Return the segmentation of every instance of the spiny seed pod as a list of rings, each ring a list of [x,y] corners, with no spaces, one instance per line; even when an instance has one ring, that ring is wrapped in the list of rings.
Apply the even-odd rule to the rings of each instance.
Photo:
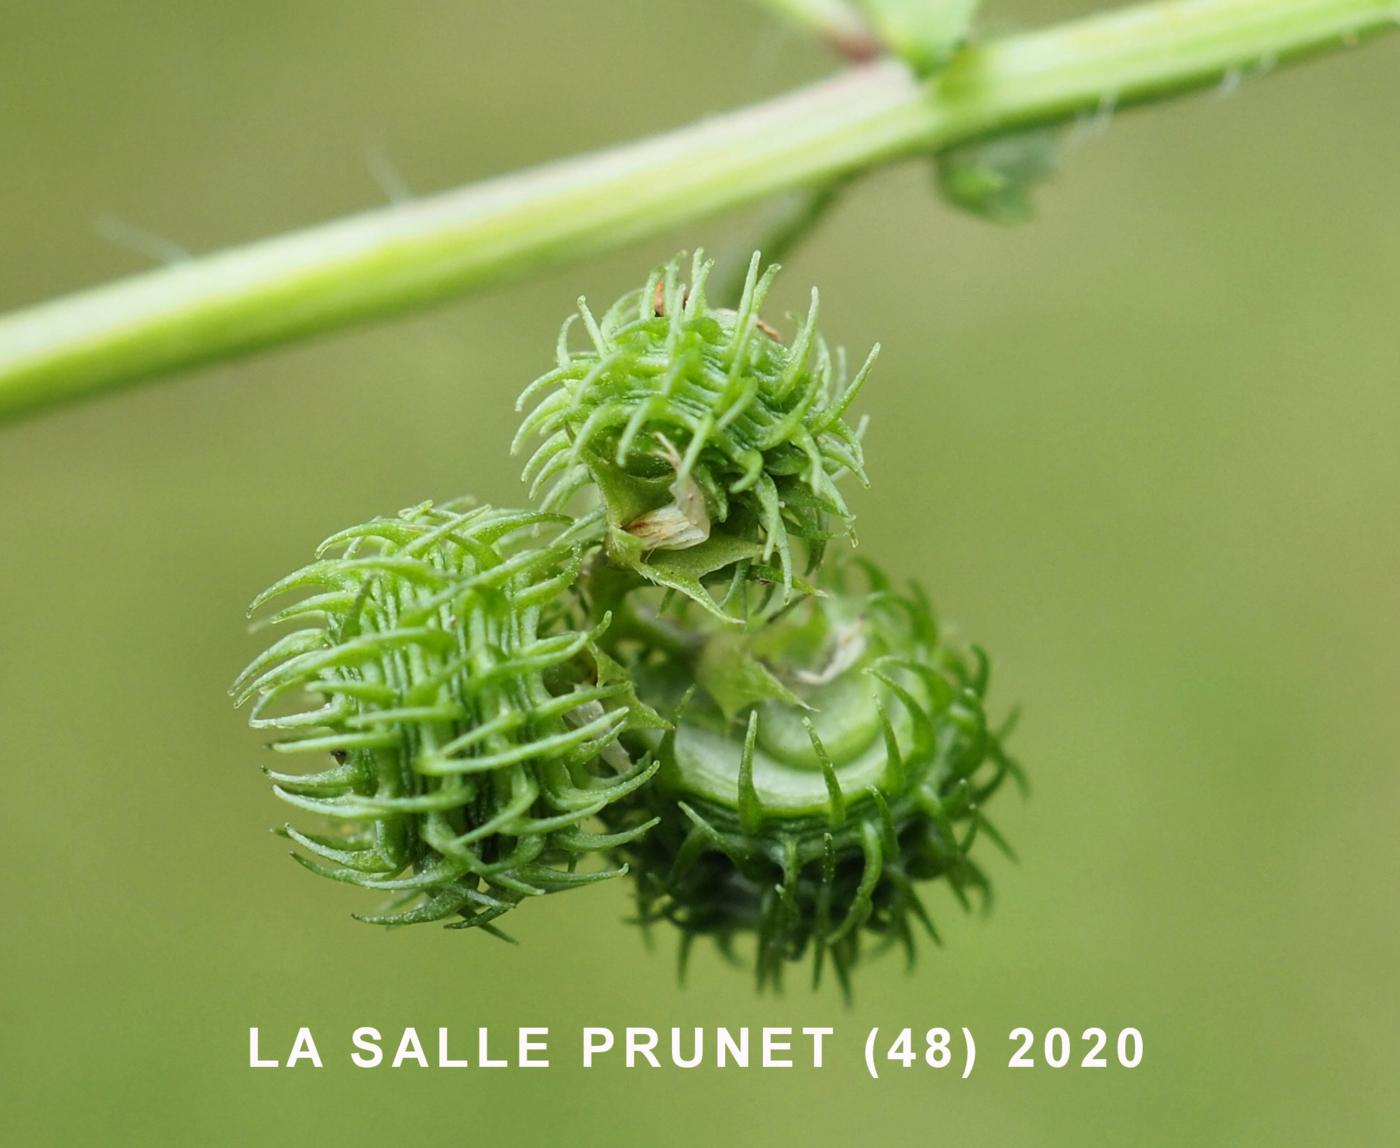
[[[621,849],[631,863],[642,922],[669,920],[682,930],[682,961],[695,936],[712,936],[729,956],[744,935],[755,937],[758,986],[780,985],[785,964],[811,953],[817,980],[828,954],[844,990],[865,939],[902,945],[913,960],[915,924],[938,940],[917,885],[944,877],[966,908],[969,892],[989,893],[983,871],[968,855],[979,830],[1005,848],[981,809],[1008,776],[1022,776],[985,720],[986,664],[979,652],[969,660],[943,642],[923,596],[898,594],[872,565],[851,562],[824,581],[829,594],[808,597],[750,635],[712,628],[708,639],[691,635],[690,657],[636,667],[641,695],[667,711],[679,709],[672,732],[645,740],[657,745],[662,768],[654,781],[605,815],[616,830],[656,820],[656,828]]]
[[[878,346],[847,385],[844,352],[831,353],[817,330],[818,292],[789,344],[760,315],[777,266],[760,273],[755,253],[736,309],[716,309],[705,297],[712,264],[695,254],[688,284],[681,280],[679,256],[596,318],[583,300],[560,334],[556,367],[525,389],[518,407],[543,396],[519,428],[514,450],[536,434],[544,439],[524,468],[532,499],[543,489],[545,509],[559,509],[590,484],[600,492],[609,520],[608,551],[610,559],[719,613],[740,601],[749,579],[783,587],[780,603],[789,599],[796,577],[793,538],[806,545],[809,569],[815,566],[833,529],[849,533],[852,518],[835,480],[846,471],[865,481],[858,433],[843,416],[868,376]],[[569,325],[580,316],[589,338],[586,349],[570,349]],[[718,604],[705,584],[721,587]]]
[[[611,871],[575,871],[580,857],[624,842],[645,823],[611,838],[587,831],[589,819],[645,782],[656,768],[643,757],[634,763],[617,741],[622,729],[656,723],[595,644],[596,632],[570,628],[568,591],[579,571],[582,541],[601,533],[599,515],[576,522],[550,514],[426,503],[337,533],[320,547],[317,561],[275,584],[255,601],[253,610],[288,592],[305,594],[267,621],[310,623],[280,639],[246,669],[233,689],[239,704],[256,698],[250,724],[282,734],[272,748],[280,754],[332,756],[330,768],[308,773],[269,771],[279,796],[292,805],[349,826],[343,834],[315,835],[287,827],[284,833],[310,855],[294,854],[304,866],[327,877],[395,894],[392,910],[360,919],[389,925],[458,918],[451,927],[485,926],[527,896],[566,889],[613,875]]]

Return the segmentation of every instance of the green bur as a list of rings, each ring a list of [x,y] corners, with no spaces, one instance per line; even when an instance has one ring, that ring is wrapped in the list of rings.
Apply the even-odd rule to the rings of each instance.
[[[679,715],[669,733],[625,739],[656,750],[662,766],[657,778],[603,815],[616,830],[655,820],[656,827],[626,844],[642,922],[671,921],[683,931],[682,962],[694,937],[709,936],[731,957],[744,937],[751,938],[759,987],[780,985],[786,964],[810,955],[817,981],[828,958],[847,992],[849,971],[866,947],[900,944],[913,961],[916,929],[938,939],[916,885],[944,877],[966,908],[972,892],[989,894],[987,879],[969,854],[980,831],[1005,848],[982,808],[1008,777],[1023,778],[984,715],[988,667],[979,652],[969,659],[942,639],[922,594],[899,594],[873,564],[849,562],[823,577],[824,588],[736,643],[724,629],[701,641],[691,667],[673,662],[636,666],[639,696]],[[710,642],[723,644],[723,659],[709,658]],[[747,698],[736,695],[735,682],[753,683]]]
[[[281,735],[272,748],[281,755],[332,757],[332,767],[314,772],[269,771],[278,795],[290,804],[340,824],[335,835],[313,835],[288,826],[283,832],[303,849],[296,860],[325,877],[396,894],[397,906],[362,919],[392,925],[453,919],[456,927],[487,925],[527,897],[586,884],[614,874],[608,869],[579,871],[578,863],[620,842],[587,831],[591,818],[649,778],[655,767],[608,752],[624,727],[653,720],[630,704],[630,685],[610,678],[591,631],[571,628],[566,604],[582,555],[580,540],[596,534],[596,518],[576,522],[537,512],[429,503],[338,533],[321,546],[317,561],[277,583],[255,601],[254,611],[289,593],[303,595],[267,621],[303,623],[250,664],[233,688],[239,705],[256,698],[250,723]]]
[[[790,598],[797,577],[796,544],[806,547],[806,569],[814,569],[832,532],[849,534],[852,517],[836,481],[847,472],[865,482],[859,432],[843,416],[867,378],[879,347],[847,383],[844,352],[832,352],[817,330],[817,292],[789,345],[759,314],[778,267],[762,272],[755,254],[736,309],[713,307],[704,294],[713,265],[697,252],[684,282],[679,257],[655,272],[644,286],[623,296],[596,319],[584,301],[560,333],[556,367],[525,389],[518,406],[539,399],[520,427],[514,450],[536,435],[542,438],[523,474],[546,509],[567,507],[583,490],[599,494],[608,515],[607,556],[647,580],[685,595],[718,614],[746,614],[745,592],[753,582],[781,586],[780,603]],[[589,342],[582,350],[569,347],[570,326],[581,317]],[[705,587],[718,583],[718,599]]]

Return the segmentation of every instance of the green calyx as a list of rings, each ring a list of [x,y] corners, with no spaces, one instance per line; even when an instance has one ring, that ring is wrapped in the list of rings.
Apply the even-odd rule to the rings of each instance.
[[[308,564],[254,601],[268,623],[295,627],[250,664],[232,690],[280,756],[309,768],[268,771],[283,801],[334,823],[332,832],[284,828],[308,870],[387,894],[387,906],[360,919],[393,925],[432,921],[487,928],[520,902],[631,871],[642,923],[671,922],[681,931],[683,958],[697,936],[711,937],[725,953],[750,952],[760,987],[780,984],[788,963],[811,956],[817,977],[829,962],[844,987],[861,953],[897,943],[912,956],[918,929],[937,937],[918,890],[942,878],[965,904],[989,885],[971,850],[979,834],[1001,843],[983,808],[1016,768],[986,718],[987,663],[944,640],[921,593],[897,591],[873,563],[824,553],[830,537],[850,533],[852,517],[835,483],[845,472],[864,478],[858,432],[844,418],[874,356],[850,379],[816,332],[816,300],[788,343],[759,315],[775,269],[753,263],[735,308],[712,307],[704,295],[711,266],[697,255],[684,282],[675,259],[597,318],[580,304],[590,346],[572,351],[562,333],[555,368],[525,392],[539,399],[516,439],[544,438],[525,470],[541,508],[509,511],[463,502],[421,505],[335,534]]]
[[[713,307],[705,295],[712,264],[696,253],[684,282],[679,258],[654,272],[645,285],[624,295],[597,319],[584,302],[560,333],[556,367],[525,389],[518,406],[539,399],[516,435],[514,450],[536,435],[543,439],[526,464],[524,476],[547,509],[563,508],[584,488],[599,494],[608,516],[607,555],[648,579],[730,617],[746,581],[780,585],[780,603],[792,595],[803,547],[807,569],[815,567],[831,534],[850,532],[852,517],[836,482],[846,472],[865,482],[859,434],[843,417],[870,372],[878,347],[848,383],[844,353],[831,351],[817,330],[818,294],[789,342],[760,315],[777,267],[762,272],[755,254],[736,308]],[[588,339],[583,349],[570,348],[570,326],[580,317]]]

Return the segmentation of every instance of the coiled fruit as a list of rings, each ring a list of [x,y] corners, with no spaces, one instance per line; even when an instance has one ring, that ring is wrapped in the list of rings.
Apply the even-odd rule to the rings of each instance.
[[[621,848],[631,864],[642,921],[668,920],[680,928],[686,946],[697,936],[713,937],[727,954],[745,935],[754,938],[758,985],[778,984],[788,962],[811,954],[818,979],[828,955],[843,986],[864,942],[900,943],[913,959],[915,926],[938,937],[918,893],[919,884],[944,877],[966,906],[969,892],[987,893],[987,881],[969,852],[979,830],[1001,843],[981,808],[1007,777],[1021,774],[987,723],[984,706],[988,670],[979,652],[967,658],[942,640],[923,596],[899,594],[872,564],[849,562],[824,579],[826,594],[808,597],[756,633],[737,638],[722,630],[697,642],[687,662],[635,668],[640,695],[678,717],[657,745],[662,768],[655,780],[604,815],[619,830],[654,819],[656,827]]]
[[[584,487],[597,487],[607,510],[609,558],[714,610],[719,610],[703,583],[719,582],[722,606],[736,601],[751,578],[783,587],[782,601],[790,596],[796,575],[795,538],[807,548],[808,566],[815,566],[833,529],[848,533],[852,518],[836,481],[845,472],[865,480],[859,435],[843,417],[867,377],[878,347],[848,384],[843,353],[832,354],[817,330],[818,293],[789,345],[760,315],[777,267],[761,272],[755,255],[736,309],[713,308],[705,295],[712,264],[696,253],[685,284],[677,258],[595,318],[584,301],[560,333],[556,367],[525,389],[520,406],[542,395],[519,429],[515,450],[536,433],[544,438],[524,468],[533,499],[542,489],[545,509],[563,508]],[[585,350],[569,348],[570,323],[580,317],[589,337]]]
[[[575,870],[579,860],[624,841],[587,832],[588,819],[648,780],[656,766],[629,758],[616,742],[622,729],[650,720],[596,647],[595,632],[569,628],[568,591],[578,572],[584,539],[598,534],[597,516],[577,522],[538,512],[428,503],[337,533],[320,547],[317,561],[278,582],[255,601],[253,610],[286,593],[306,592],[268,621],[310,623],[280,639],[246,669],[234,688],[238,703],[256,699],[250,723],[282,735],[272,748],[282,754],[332,756],[331,768],[308,773],[270,772],[278,794],[290,804],[350,826],[334,837],[284,830],[310,857],[295,854],[306,867],[327,877],[398,895],[401,906],[363,919],[388,925],[458,918],[457,927],[488,924],[525,897],[594,881],[613,872]]]

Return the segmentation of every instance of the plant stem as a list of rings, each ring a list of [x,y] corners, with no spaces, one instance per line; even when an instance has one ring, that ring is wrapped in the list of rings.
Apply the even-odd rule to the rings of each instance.
[[[669,227],[780,192],[816,187],[897,159],[1093,111],[1119,109],[1258,72],[1396,26],[1398,0],[1165,0],[963,49],[945,70],[923,83],[892,61],[853,68],[826,82],[658,137],[378,210],[196,259],[0,317],[0,420],[113,389],[175,370],[415,308],[661,232]]]
[[[796,193],[780,204],[775,212],[764,222],[757,248],[762,253],[765,263],[782,263],[815,229],[835,205],[848,181],[844,179]],[[731,253],[732,257],[719,262],[727,270],[718,279],[711,293],[713,299],[726,305],[737,305],[748,273],[748,264],[755,247],[753,243]]]

